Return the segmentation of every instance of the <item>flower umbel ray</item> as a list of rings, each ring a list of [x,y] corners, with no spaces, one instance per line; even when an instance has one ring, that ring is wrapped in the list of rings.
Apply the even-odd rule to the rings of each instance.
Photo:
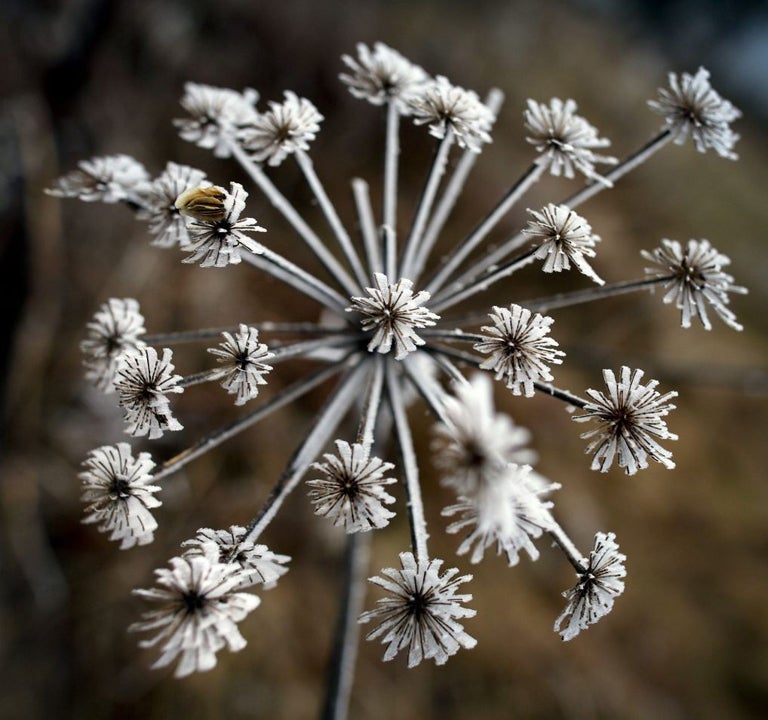
[[[245,643],[237,624],[260,603],[248,590],[271,587],[285,574],[288,557],[271,551],[260,539],[306,474],[314,512],[347,537],[348,558],[362,557],[369,537],[388,526],[403,496],[409,540],[403,540],[399,568],[385,568],[370,580],[387,594],[366,612],[354,584],[369,573],[350,562],[326,707],[343,707],[349,695],[359,620],[374,625],[366,637],[383,641],[385,661],[406,651],[410,668],[429,658],[441,665],[461,649],[476,646],[462,622],[476,614],[463,587],[473,579],[430,554],[421,469],[424,454],[411,425],[422,402],[437,421],[431,452],[443,486],[455,493],[447,531],[464,535],[457,550],[477,563],[493,547],[514,566],[523,552],[533,561],[540,555],[535,541],[548,534],[579,577],[554,628],[567,640],[610,611],[624,584],[624,559],[612,533],[598,532],[587,558],[556,520],[551,492],[560,486],[536,471],[535,437],[496,407],[495,393],[510,392],[516,403],[559,401],[578,410],[574,421],[595,423],[585,434],[594,470],[607,471],[615,462],[631,476],[654,461],[672,469],[672,455],[660,442],[677,438],[665,425],[676,391],[660,394],[640,369],[602,370],[607,390],[587,389],[583,398],[554,384],[565,353],[550,334],[555,318],[546,312],[662,285],[687,328],[696,317],[709,330],[709,309],[733,329],[739,329],[729,296],[743,291],[723,269],[731,261],[702,239],[683,246],[669,239],[643,257],[652,263],[645,276],[604,283],[591,264],[600,239],[576,208],[663,149],[690,136],[698,146],[732,159],[737,111],[711,88],[707,71],[670,78],[670,86],[651,107],[665,116],[665,128],[621,161],[599,153],[610,144],[577,110],[575,99],[528,102],[524,110],[525,134],[532,154],[518,178],[512,177],[467,236],[437,249],[472,168],[487,152],[503,94],[493,89],[486,100],[439,75],[433,76],[381,42],[344,57],[341,78],[352,94],[386,113],[380,212],[364,179],[353,179],[354,220],[338,212],[310,156],[323,117],[312,101],[289,91],[260,109],[258,93],[187,83],[181,103],[189,117],[175,121],[182,138],[222,158],[231,158],[252,182],[251,195],[240,182],[216,183],[199,169],[167,162],[154,180],[140,162],[122,155],[95,158],[55,183],[51,194],[109,203],[123,202],[147,223],[151,243],[213,272],[258,272],[286,285],[314,307],[284,321],[264,317],[258,304],[214,329],[148,333],[137,300],[111,298],[97,312],[82,344],[88,377],[106,392],[115,390],[131,435],[153,440],[183,427],[171,411],[170,396],[204,383],[221,384],[221,398],[250,409],[163,461],[133,454],[127,442],[92,450],[81,474],[87,519],[127,548],[153,540],[157,490],[183,467],[312,391],[332,386],[315,417],[292,438],[293,453],[269,489],[260,487],[261,506],[247,509],[227,528],[190,529],[184,552],[156,573],[158,588],[135,591],[156,607],[132,628],[151,634],[141,645],[160,647],[159,667],[175,663],[177,676],[212,669],[220,649],[240,650]],[[411,118],[434,149],[411,218],[397,211],[401,121]],[[549,174],[571,179],[578,174],[588,182],[565,200],[547,202],[511,237],[500,237],[500,225]],[[272,179],[273,169],[291,156],[328,228],[316,229]],[[525,270],[554,285],[560,272],[571,271],[585,287],[525,301],[519,297],[515,274]],[[503,280],[507,297],[480,315],[451,322],[449,312]],[[188,343],[205,343],[210,363],[198,372],[175,375]],[[286,222],[264,229],[250,214],[265,199]],[[312,368],[278,392],[260,392],[275,379],[300,372]],[[305,270],[309,252],[323,270]],[[298,360],[302,369],[283,369]]]

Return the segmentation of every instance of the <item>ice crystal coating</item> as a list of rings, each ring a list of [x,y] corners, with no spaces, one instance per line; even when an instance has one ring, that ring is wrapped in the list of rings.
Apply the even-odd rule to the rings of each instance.
[[[304,98],[300,98],[293,92],[287,90],[284,94],[285,100],[281,103],[271,102],[269,111],[259,115],[238,135],[243,147],[253,153],[253,158],[259,162],[266,162],[271,166],[279,166],[287,156],[300,150],[305,151],[309,149],[309,143],[314,140],[320,128],[323,117],[312,102]]]
[[[102,304],[91,322],[87,323],[87,336],[80,344],[80,348],[85,357],[83,363],[87,369],[86,378],[94,383],[98,388],[106,393],[114,393],[114,382],[121,355],[127,351],[142,348],[145,344],[141,337],[145,333],[144,318],[140,312],[138,302],[134,299],[128,298],[122,299],[112,298],[106,303]]]
[[[426,343],[414,330],[435,325],[440,316],[421,306],[431,298],[429,292],[421,291],[414,295],[411,289],[413,284],[410,280],[401,277],[394,286],[383,273],[374,273],[375,287],[365,288],[370,297],[351,297],[352,304],[346,311],[359,313],[364,316],[360,324],[365,332],[375,331],[368,345],[369,352],[377,351],[382,354],[390,352],[394,343],[395,359],[400,360]]]
[[[325,477],[306,481],[312,489],[309,493],[317,515],[325,516],[333,520],[334,526],[342,526],[347,533],[362,532],[385,527],[395,514],[384,506],[395,502],[395,498],[387,493],[383,486],[395,483],[396,479],[383,477],[395,466],[376,457],[370,457],[369,447],[358,443],[350,444],[341,440],[336,440],[337,454],[323,454],[324,462],[315,463],[311,466]]]
[[[665,440],[677,440],[677,436],[669,431],[663,418],[676,407],[667,401],[677,396],[677,392],[671,391],[662,395],[655,389],[659,382],[653,379],[646,384],[641,383],[644,374],[642,370],[633,370],[623,365],[618,382],[611,369],[603,369],[603,375],[609,394],[590,389],[585,392],[593,400],[582,407],[583,414],[575,415],[572,419],[578,422],[596,421],[600,426],[581,435],[584,439],[595,438],[586,449],[587,453],[595,452],[591,468],[606,473],[618,455],[618,464],[629,475],[635,474],[638,470],[648,468],[648,457],[670,469],[675,467],[671,452],[662,447],[654,438]]]
[[[266,589],[272,589],[276,584],[278,579],[288,571],[286,564],[291,560],[290,556],[273,553],[265,544],[255,544],[251,541],[243,542],[246,535],[246,528],[234,525],[227,530],[216,530],[208,528],[199,529],[195,538],[182,542],[182,547],[186,547],[185,556],[204,555],[210,552],[212,544],[218,548],[218,556],[213,556],[218,562],[235,564],[243,570],[241,580],[237,588],[241,589],[261,584]]]
[[[595,623],[612,610],[615,598],[623,593],[625,585],[623,579],[626,575],[624,564],[626,556],[619,552],[614,533],[607,533],[598,532],[595,537],[594,547],[588,560],[583,561],[587,571],[578,575],[578,581],[574,587],[564,592],[563,596],[568,600],[566,607],[554,624],[554,631],[559,633],[564,641],[572,640],[582,630]],[[567,619],[564,629],[559,629]]]
[[[243,233],[266,232],[265,228],[261,227],[254,218],[239,218],[243,211],[248,194],[239,183],[232,182],[230,192],[226,192],[223,188],[218,188],[223,195],[222,204],[222,217],[218,218],[214,216],[209,218],[199,215],[188,221],[189,245],[185,248],[190,254],[181,261],[187,263],[200,262],[200,267],[224,267],[229,264],[238,264],[242,261],[241,252],[245,250],[259,255],[263,250],[263,246]]]
[[[548,364],[560,364],[565,353],[557,349],[558,344],[549,334],[553,319],[531,311],[516,304],[511,304],[508,309],[495,306],[489,316],[494,325],[481,327],[488,334],[483,341],[475,344],[474,350],[490,356],[479,365],[480,369],[494,370],[497,381],[504,378],[508,389],[518,396],[524,391],[525,396],[530,397],[534,395],[534,383],[540,380],[550,381],[554,380]]]
[[[137,212],[137,217],[148,222],[150,231],[154,237],[151,244],[158,247],[168,248],[179,246],[185,250],[189,244],[189,237],[185,220],[176,205],[176,198],[192,188],[209,185],[205,180],[205,173],[192,167],[169,162],[164,172],[153,181],[144,195],[145,206]]]
[[[655,112],[664,116],[666,126],[672,133],[677,144],[683,144],[690,134],[698,151],[704,153],[709,147],[725,158],[735,160],[739,157],[732,149],[740,137],[730,127],[731,122],[741,117],[741,112],[727,100],[723,99],[711,86],[709,80],[709,72],[701,66],[695,75],[684,73],[678,77],[677,73],[669,73],[669,89],[660,88],[658,99],[647,102]]]
[[[258,329],[241,324],[237,333],[223,332],[224,342],[220,343],[218,348],[209,348],[208,352],[217,356],[222,367],[211,374],[212,379],[220,379],[222,387],[229,393],[237,395],[235,404],[239,406],[258,396],[259,386],[267,383],[264,377],[274,368],[263,361],[275,356],[269,350],[267,345],[259,342]]]
[[[362,42],[357,45],[357,59],[345,54],[341,58],[351,72],[338,75],[348,87],[351,94],[358,98],[364,99],[375,105],[381,105],[391,100],[397,103],[398,109],[404,114],[409,112],[407,98],[419,90],[429,79],[427,73],[420,67],[409,61],[399,53],[381,42],[376,42],[372,50]]]
[[[539,211],[528,210],[534,219],[528,222],[528,227],[522,231],[539,245],[533,257],[544,259],[543,272],[559,272],[570,269],[572,262],[580,272],[602,286],[604,282],[584,258],[596,256],[594,248],[600,237],[592,232],[590,224],[582,217],[566,206],[549,203]]]
[[[554,526],[549,510],[553,504],[541,498],[560,486],[554,483],[542,482],[532,476],[531,466],[511,463],[496,474],[492,482],[484,483],[481,490],[471,498],[460,496],[457,503],[444,509],[442,513],[446,517],[460,516],[447,527],[447,532],[453,534],[463,532],[467,533],[457,551],[458,556],[473,550],[469,561],[475,565],[482,560],[486,549],[494,544],[497,554],[504,553],[510,566],[516,565],[519,560],[519,552],[525,550],[533,561],[540,556],[532,541]]]
[[[435,438],[433,445],[435,465],[444,472],[442,483],[454,489],[458,496],[473,498],[485,486],[494,481],[510,462],[522,464],[532,462],[536,457],[526,446],[531,434],[525,429],[515,425],[510,417],[495,412],[493,397],[493,386],[487,375],[478,373],[473,376],[469,382],[456,385],[455,396],[446,396],[444,400],[444,422],[437,423],[434,429]]]
[[[174,124],[178,127],[180,136],[185,140],[203,148],[212,149],[215,156],[222,158],[229,157],[231,153],[231,145],[239,128],[252,122],[258,117],[254,105],[258,99],[258,93],[250,89],[241,93],[233,90],[189,82],[185,86],[185,93],[180,103],[191,117],[175,120]]]
[[[170,569],[155,569],[157,587],[149,589],[135,589],[133,593],[157,605],[157,609],[144,612],[142,621],[132,624],[129,631],[153,633],[153,637],[139,642],[140,647],[147,648],[162,643],[160,658],[153,664],[155,668],[168,666],[179,658],[174,677],[183,677],[195,672],[208,671],[216,665],[216,653],[226,646],[232,652],[241,650],[247,644],[236,625],[260,604],[260,599],[252,594],[238,591],[247,572],[235,563],[220,563],[215,560],[219,550],[214,543],[206,553],[173,558],[169,561]]]
[[[177,431],[184,428],[173,416],[171,412],[168,393],[183,393],[183,387],[179,383],[181,376],[173,375],[172,352],[169,348],[163,349],[162,359],[158,357],[157,351],[152,347],[144,347],[127,351],[121,356],[114,385],[118,395],[120,406],[124,408],[127,425],[126,432],[133,436],[147,436],[151,439],[162,437],[165,431]]]
[[[82,482],[81,500],[86,503],[84,524],[98,523],[100,532],[110,533],[109,539],[121,541],[120,549],[127,549],[137,545],[145,545],[153,541],[157,523],[151,512],[153,508],[159,507],[162,502],[153,496],[162,488],[152,484],[151,472],[155,464],[148,453],[142,452],[135,459],[129,445],[122,442],[112,446],[102,446],[91,451],[83,464],[84,470],[78,475]]]
[[[377,600],[377,608],[361,614],[360,623],[375,621],[380,624],[365,636],[368,641],[379,638],[387,646],[383,657],[384,661],[392,660],[401,650],[408,648],[408,668],[414,667],[426,659],[433,659],[439,665],[443,664],[462,647],[470,649],[476,646],[476,640],[465,632],[460,619],[472,617],[477,613],[462,605],[472,600],[472,594],[457,594],[458,586],[472,579],[471,575],[456,577],[459,572],[456,568],[447,569],[441,577],[440,571],[443,561],[438,559],[417,561],[412,553],[404,552],[400,554],[401,569],[388,568],[381,571],[382,575],[370,578],[370,582],[380,586],[392,596]]]
[[[475,152],[480,152],[483,144],[491,142],[489,131],[493,124],[495,117],[491,110],[480,100],[476,93],[451,84],[445,77],[439,76],[434,80],[429,82],[407,100],[415,125],[429,124],[430,135],[442,140],[450,130],[460,146]]]
[[[78,169],[58,178],[47,192],[51,195],[66,198],[76,198],[83,201],[113,203],[127,200],[134,201],[145,188],[150,178],[143,165],[131,157],[123,154],[116,155],[95,157],[78,163]]]
[[[685,250],[676,240],[662,239],[660,247],[650,251],[640,251],[644,258],[654,263],[656,267],[646,269],[646,273],[654,277],[670,277],[664,284],[667,292],[663,299],[665,303],[675,303],[675,307],[682,312],[682,328],[690,328],[692,319],[698,318],[706,330],[711,330],[707,309],[707,304],[730,327],[740,332],[743,328],[737,321],[735,315],[727,306],[730,301],[728,293],[747,294],[747,289],[733,284],[734,278],[721,269],[730,264],[730,258],[713,248],[708,240],[689,240]]]
[[[571,98],[564,102],[557,98],[552,98],[549,105],[527,100],[527,109],[524,113],[525,126],[529,133],[527,140],[541,155],[536,162],[556,176],[563,175],[568,178],[573,178],[576,169],[590,179],[598,181],[610,186],[610,182],[595,171],[595,163],[613,164],[617,163],[617,158],[595,154],[594,149],[610,146],[610,141],[597,135],[597,129],[576,113],[577,105]]]

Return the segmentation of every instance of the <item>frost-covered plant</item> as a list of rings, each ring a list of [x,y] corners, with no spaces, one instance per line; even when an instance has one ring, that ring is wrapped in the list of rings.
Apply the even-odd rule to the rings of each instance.
[[[358,230],[354,238],[336,211],[307,153],[324,119],[311,102],[290,92],[259,111],[257,94],[188,83],[181,103],[190,116],[176,122],[182,138],[237,162],[325,269],[313,274],[272,248],[269,237],[285,228],[263,228],[245,212],[249,193],[239,183],[213,185],[201,170],[170,163],[154,181],[137,161],[123,155],[95,158],[55,183],[52,195],[128,204],[148,226],[153,246],[181,249],[185,262],[220,268],[244,262],[274,277],[317,303],[317,316],[244,324],[237,317],[229,329],[148,334],[136,300],[111,298],[95,315],[82,344],[88,376],[105,392],[115,391],[125,413],[128,435],[154,438],[183,428],[172,412],[172,395],[201,382],[219,382],[237,405],[256,404],[236,419],[157,466],[146,451],[134,458],[128,443],[98,447],[85,462],[82,474],[86,518],[127,548],[152,541],[161,486],[188,463],[334,377],[338,381],[309,429],[296,437],[296,449],[262,507],[227,530],[201,529],[157,576],[159,589],[136,591],[157,606],[134,629],[154,633],[143,645],[162,643],[159,666],[177,662],[176,675],[211,669],[222,647],[239,650],[245,642],[236,626],[259,602],[248,590],[258,583],[269,589],[286,571],[288,559],[259,542],[286,498],[305,477],[316,515],[347,533],[351,569],[362,543],[390,522],[395,495],[405,495],[411,546],[400,553],[400,565],[370,579],[388,594],[363,615],[351,570],[329,707],[345,707],[357,638],[355,618],[374,625],[366,637],[384,642],[386,661],[406,651],[410,667],[430,658],[439,664],[476,642],[464,628],[472,596],[456,590],[472,579],[430,555],[416,451],[407,406],[421,400],[437,419],[431,454],[456,502],[444,509],[449,532],[463,535],[457,552],[476,564],[490,547],[517,565],[522,551],[533,561],[540,555],[535,542],[546,534],[562,551],[579,578],[554,626],[567,641],[608,612],[624,588],[625,560],[612,533],[597,531],[591,552],[580,551],[559,522],[550,495],[560,485],[536,473],[530,433],[494,408],[492,376],[517,396],[559,401],[585,424],[592,469],[608,472],[615,464],[631,476],[652,462],[675,467],[666,441],[678,439],[666,426],[675,391],[662,391],[638,369],[602,370],[607,390],[588,389],[580,396],[556,387],[553,372],[566,355],[553,335],[553,309],[661,286],[680,311],[684,329],[697,319],[710,330],[708,310],[739,331],[728,294],[744,292],[724,270],[730,261],[706,240],[691,240],[686,247],[670,239],[643,255],[652,265],[640,279],[606,283],[592,266],[599,237],[575,209],[668,144],[691,136],[698,147],[731,159],[737,136],[729,127],[739,112],[710,88],[706,70],[671,80],[651,107],[665,116],[662,131],[623,161],[595,152],[611,144],[578,111],[574,100],[528,101],[524,116],[527,140],[536,152],[530,165],[443,263],[434,249],[475,162],[488,149],[502,94],[493,89],[485,101],[441,76],[434,77],[381,43],[346,57],[342,79],[353,95],[387,111],[381,206],[378,218],[365,180],[352,179]],[[456,324],[441,317],[526,266],[531,272],[580,272],[589,288],[522,303],[513,301]],[[413,217],[407,223],[397,211],[400,121],[409,116],[435,139],[435,152]],[[564,200],[530,211],[531,221],[510,239],[483,245],[502,219],[545,174],[584,178],[585,186]],[[314,230],[269,178],[270,166],[296,161],[331,230]],[[175,375],[171,345],[191,341],[209,342],[218,364],[194,375]],[[312,359],[318,368],[264,402],[258,390],[292,359]],[[356,432],[343,422],[353,407],[359,416]],[[449,156],[457,148],[463,150],[447,175]]]

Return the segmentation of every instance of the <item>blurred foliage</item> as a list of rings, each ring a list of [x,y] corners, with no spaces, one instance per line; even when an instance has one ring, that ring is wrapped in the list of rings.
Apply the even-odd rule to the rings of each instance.
[[[129,152],[158,174],[169,159],[202,167],[215,182],[246,181],[239,169],[177,139],[171,124],[185,80],[258,89],[264,99],[279,99],[286,88],[309,97],[327,118],[311,156],[344,217],[352,218],[348,179],[357,174],[377,184],[382,160],[382,114],[347,94],[337,79],[341,56],[359,42],[385,41],[430,71],[483,94],[494,84],[507,95],[491,146],[484,151],[445,237],[444,252],[473,226],[531,160],[520,120],[525,98],[573,97],[621,157],[643,143],[660,124],[644,103],[676,68],[630,25],[592,18],[572,5],[555,2],[342,2],[218,0],[78,0],[30,3],[8,1],[0,35],[6,99],[0,118],[4,194],[0,200],[5,356],[9,361],[0,473],[0,718],[260,718],[300,720],[317,716],[335,616],[343,538],[315,519],[301,489],[290,499],[264,538],[275,551],[294,556],[292,569],[242,627],[249,646],[237,655],[222,654],[216,671],[180,682],[149,668],[151,658],[124,629],[143,609],[129,589],[150,586],[153,573],[197,527],[245,523],[261,502],[323,394],[319,392],[196,462],[165,489],[156,543],[124,554],[91,527],[81,527],[77,466],[89,448],[123,438],[118,409],[83,383],[77,346],[87,319],[107,297],[138,297],[151,331],[217,326],[258,319],[312,318],[317,308],[247,267],[208,272],[179,262],[178,254],[149,248],[144,230],[125,208],[56,201],[41,192],[53,179],[90,155]],[[680,330],[676,313],[654,296],[633,296],[557,312],[554,333],[569,356],[555,378],[564,387],[600,386],[600,367],[639,366],[681,394],[669,426],[682,438],[675,445],[676,471],[653,468],[633,478],[590,473],[579,434],[560,404],[540,397],[522,401],[498,392],[498,403],[533,431],[543,473],[564,485],[555,498],[558,516],[583,548],[597,529],[615,532],[628,560],[627,590],[607,619],[567,645],[550,630],[573,574],[558,552],[541,543],[542,559],[509,569],[496,557],[473,569],[476,619],[466,625],[480,643],[440,668],[380,662],[381,646],[362,643],[351,718],[710,719],[763,717],[768,706],[767,493],[765,481],[766,355],[766,132],[744,106],[738,164],[675,145],[583,208],[602,241],[595,267],[609,281],[642,275],[641,249],[663,238],[707,237],[733,260],[732,273],[752,294],[733,303],[746,332]],[[152,447],[163,458],[234,413],[228,397],[203,386],[186,393],[176,405],[187,430]],[[423,129],[403,128],[401,217],[407,218],[420,189],[431,146]],[[489,293],[478,309],[577,286],[579,278],[545,279],[529,271]],[[452,559],[457,539],[445,536],[439,510],[448,501],[427,461],[423,469],[434,554]],[[256,193],[249,200],[250,211],[269,229],[272,246],[306,263],[289,230]],[[375,537],[371,569],[394,564],[408,536],[402,519]],[[288,163],[273,174],[284,192],[306,207],[309,195]],[[526,199],[528,206],[563,197],[570,188],[548,180]],[[422,457],[428,457],[430,422],[421,406],[412,411]],[[186,373],[202,367],[205,353],[182,349],[176,367]],[[303,368],[285,364],[265,393],[297,377]],[[505,220],[503,231],[516,230],[525,216],[522,208]]]

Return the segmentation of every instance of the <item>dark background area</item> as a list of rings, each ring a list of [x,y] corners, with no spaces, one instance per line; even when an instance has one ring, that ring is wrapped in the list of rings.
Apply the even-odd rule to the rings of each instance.
[[[494,556],[472,570],[475,618],[466,624],[479,643],[438,669],[430,664],[408,671],[401,659],[383,665],[380,644],[363,643],[352,701],[351,718],[613,719],[762,718],[768,713],[767,500],[764,452],[766,424],[766,188],[768,184],[768,11],[764,2],[455,2],[176,0],[33,2],[6,0],[0,34],[3,101],[0,117],[0,254],[3,396],[0,499],[0,718],[312,718],[318,713],[335,614],[343,538],[314,518],[302,489],[294,494],[264,538],[273,550],[294,556],[290,571],[241,627],[249,646],[236,656],[223,653],[215,671],[179,682],[149,667],[152,657],[125,630],[144,608],[129,590],[151,585],[152,569],[161,566],[198,527],[244,523],[255,512],[323,395],[320,391],[195,463],[164,490],[156,541],[125,553],[81,521],[77,467],[90,448],[124,439],[120,412],[82,380],[78,344],[89,316],[109,297],[138,297],[151,333],[266,319],[313,319],[317,309],[246,266],[210,272],[179,263],[179,254],[149,247],[144,227],[124,208],[50,199],[42,190],[84,157],[128,152],[158,175],[168,159],[201,167],[218,184],[246,180],[233,162],[218,160],[177,138],[172,126],[185,80],[259,90],[264,102],[290,89],[312,100],[326,118],[311,157],[344,218],[352,220],[348,179],[358,174],[377,186],[382,160],[382,113],[350,96],[338,80],[341,53],[353,53],[356,42],[384,41],[430,72],[484,95],[494,85],[507,95],[491,145],[484,150],[444,239],[443,251],[468,231],[532,159],[520,119],[526,98],[573,97],[621,158],[655,133],[661,121],[644,104],[666,81],[666,72],[710,68],[714,87],[743,110],[739,163],[674,145],[580,210],[603,238],[594,266],[609,281],[639,277],[645,264],[637,252],[667,238],[706,238],[733,259],[732,274],[751,291],[732,303],[746,331],[736,334],[717,320],[713,331],[679,329],[679,316],[657,296],[638,295],[557,312],[553,334],[569,354],[555,381],[576,391],[600,386],[601,367],[638,366],[681,395],[670,419],[677,470],[652,468],[636,476],[591,473],[578,427],[554,400],[513,398],[498,390],[498,402],[533,433],[541,472],[564,486],[554,497],[559,519],[583,549],[597,530],[614,531],[628,559],[627,589],[608,618],[566,645],[550,629],[574,576],[560,555],[540,541],[541,559],[510,569]],[[192,388],[175,404],[187,430],[152,447],[156,459],[169,456],[213,426],[234,417],[229,398],[215,388]],[[428,460],[431,422],[419,406],[414,411],[434,553],[467,571],[438,511],[449,502]],[[425,131],[403,127],[401,216],[406,219],[420,190],[431,148]],[[550,278],[528,271],[483,297],[480,308],[584,285],[578,277]],[[254,189],[248,210],[270,229],[271,246],[307,264],[290,232]],[[407,530],[401,519],[374,537],[372,570],[393,565],[407,542]],[[547,179],[506,220],[495,240],[524,223],[526,208],[564,197],[573,186]],[[319,229],[323,227],[294,166],[288,162],[272,176]],[[177,370],[188,373],[205,367],[205,351],[186,348],[178,353]],[[286,365],[265,397],[306,370]]]

